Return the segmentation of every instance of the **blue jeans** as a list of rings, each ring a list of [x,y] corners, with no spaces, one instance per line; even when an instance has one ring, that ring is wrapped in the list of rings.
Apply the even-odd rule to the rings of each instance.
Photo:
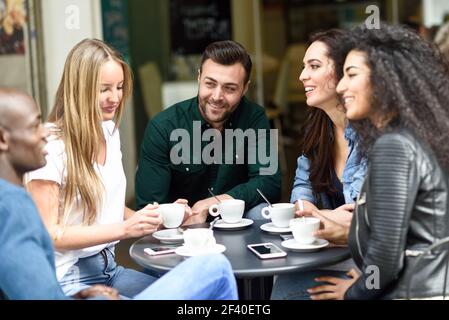
[[[214,254],[189,258],[163,276],[148,288],[133,298],[139,300],[237,300],[238,298],[236,281],[229,261],[221,254]]]
[[[79,291],[95,284],[103,284],[117,289],[122,296],[127,297],[132,297],[140,292],[156,281],[156,278],[132,269],[127,269],[116,264],[114,254],[110,248],[106,248],[98,254],[88,257],[80,259],[76,264],[72,266],[63,278],[59,283],[64,293],[69,296],[76,294]]]
[[[244,213],[244,218],[247,218],[253,220],[267,220],[262,216],[261,211],[263,208],[268,206],[269,205],[265,203],[261,203],[250,209]]]
[[[272,300],[310,300],[310,295],[307,290],[313,287],[327,283],[321,282],[317,282],[313,279],[323,276],[328,276],[348,279],[346,272],[329,270],[314,270],[312,271],[295,273],[283,275],[279,275],[273,286],[271,297]]]

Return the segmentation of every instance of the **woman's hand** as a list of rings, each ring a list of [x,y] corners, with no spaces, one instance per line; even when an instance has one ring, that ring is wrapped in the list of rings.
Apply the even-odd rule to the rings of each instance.
[[[327,282],[328,284],[318,286],[308,289],[308,291],[312,300],[343,300],[346,292],[352,285],[356,282],[360,275],[353,268],[346,274],[352,279],[345,279],[333,277],[320,277],[315,279],[315,281],[320,282]]]
[[[309,216],[318,218],[321,222],[321,230],[316,231],[314,235],[318,238],[325,239],[335,244],[340,245],[346,245],[348,241],[348,238],[350,223],[340,223],[333,220],[327,217],[317,210],[304,210],[302,211],[297,211],[297,216]]]
[[[353,204],[345,204],[331,211],[330,212],[331,216],[325,216],[338,223],[343,224],[350,224],[352,220],[354,208],[355,208],[355,204],[351,203]]]
[[[144,208],[138,211],[126,220],[123,223],[125,238],[132,238],[141,237],[150,234],[157,231],[162,222],[162,218],[160,214],[157,210],[159,206],[157,205],[149,204]]]
[[[333,210],[318,210],[317,208],[310,206],[304,206],[305,210],[296,209],[296,216],[301,217],[305,215],[312,216],[310,211],[317,211],[324,217],[341,224],[348,224],[352,221],[353,213],[355,206],[354,204],[345,204]]]

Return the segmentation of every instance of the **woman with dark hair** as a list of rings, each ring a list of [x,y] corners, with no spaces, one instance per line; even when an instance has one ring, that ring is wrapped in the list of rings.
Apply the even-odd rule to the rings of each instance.
[[[354,131],[347,124],[344,111],[335,89],[338,81],[342,76],[342,68],[345,57],[348,51],[345,47],[346,31],[334,29],[324,32],[320,32],[311,36],[310,45],[307,50],[304,59],[304,67],[299,78],[305,88],[307,98],[306,103],[311,108],[306,123],[302,148],[303,152],[298,159],[298,166],[291,197],[291,201],[296,204],[301,199],[305,209],[315,209],[319,208],[333,210],[345,204],[353,203],[357,196],[364,178],[365,168],[363,159],[359,156]],[[351,208],[349,205],[343,208]]]
[[[305,88],[307,98],[306,103],[311,108],[306,123],[302,149],[303,153],[298,159],[298,164],[291,197],[291,202],[296,204],[298,209],[314,209],[321,208],[322,214],[341,223],[349,225],[352,215],[353,203],[358,194],[364,178],[366,167],[365,160],[358,155],[355,134],[351,127],[347,125],[344,110],[336,92],[336,86],[342,75],[342,69],[345,57],[348,51],[345,46],[347,34],[344,30],[333,29],[325,32],[316,33],[310,37],[310,44],[304,57],[304,67],[299,78]],[[330,274],[330,270],[324,271],[319,270],[311,272],[278,277],[273,290],[272,299],[308,299],[307,287],[313,283],[313,279],[323,273]],[[346,262],[345,267],[333,265],[330,269],[339,275],[341,270],[350,267]]]
[[[370,30],[363,25],[353,32],[352,46],[344,65],[344,76],[337,86],[337,92],[342,95],[347,117],[359,135],[361,153],[368,155],[369,163],[367,176],[358,199],[350,229],[340,224],[331,221],[316,212],[308,212],[321,218],[325,228],[320,233],[336,243],[348,242],[352,256],[362,273],[349,280],[334,278],[318,279],[329,283],[309,290],[313,299],[399,299],[410,298],[425,299],[443,297],[449,286],[447,275],[449,264],[448,252],[439,245],[427,255],[428,250],[449,236],[448,190],[449,148],[447,141],[449,129],[449,75],[447,66],[434,45],[422,39],[412,31],[402,27],[383,24],[380,29]]]

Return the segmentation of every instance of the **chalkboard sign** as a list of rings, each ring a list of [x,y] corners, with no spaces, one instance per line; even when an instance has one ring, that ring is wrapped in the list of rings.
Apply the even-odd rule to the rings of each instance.
[[[228,40],[232,38],[231,8],[230,0],[171,0],[170,5],[171,44],[173,53],[182,55],[197,54],[201,54],[209,43],[222,40]]]

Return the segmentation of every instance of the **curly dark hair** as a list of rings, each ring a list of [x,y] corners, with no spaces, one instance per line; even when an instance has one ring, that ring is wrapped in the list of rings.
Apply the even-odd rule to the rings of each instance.
[[[373,92],[372,106],[381,117],[393,116],[384,128],[378,129],[367,119],[360,121],[350,121],[359,136],[360,153],[366,155],[381,133],[394,131],[400,128],[406,128],[412,131],[419,138],[430,146],[442,166],[449,168],[449,145],[448,141],[449,129],[449,76],[448,67],[437,47],[433,44],[424,40],[412,30],[402,26],[382,23],[379,29],[368,29],[364,24],[355,28],[351,33],[351,50],[363,52],[367,55],[367,63],[371,71],[371,84]]]
[[[337,191],[332,182],[332,174],[334,170],[335,160],[333,144],[334,140],[333,131],[333,125],[331,120],[323,110],[315,107],[309,109],[305,126],[303,130],[304,137],[301,149],[303,153],[308,159],[310,163],[310,170],[309,179],[311,183],[313,192],[317,194],[321,192],[333,193]],[[345,45],[348,44],[348,32],[340,29],[331,29],[327,31],[313,33],[309,38],[308,46],[317,41],[321,42],[326,46],[328,58],[333,61],[335,77],[336,84],[342,77],[345,58],[350,48]]]

